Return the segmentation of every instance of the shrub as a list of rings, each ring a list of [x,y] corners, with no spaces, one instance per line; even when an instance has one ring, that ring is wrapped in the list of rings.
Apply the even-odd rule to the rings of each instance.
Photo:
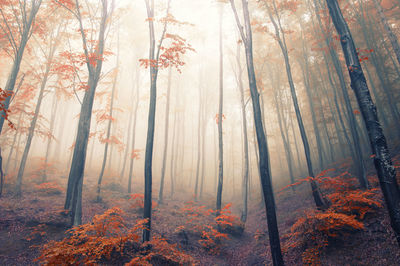
[[[176,244],[169,244],[167,240],[156,235],[152,240],[143,244],[140,243],[142,230],[145,228],[146,219],[136,221],[136,224],[130,229],[127,228],[123,217],[124,213],[120,208],[116,207],[108,210],[103,215],[96,215],[90,223],[75,227],[67,231],[67,237],[60,241],[51,241],[42,246],[41,255],[34,261],[39,261],[46,265],[94,265],[107,262],[114,261],[121,263],[121,260],[130,261],[127,265],[150,265],[155,261],[161,261],[170,264],[194,264],[194,260],[189,256],[180,251]]]
[[[177,232],[187,238],[186,230],[200,237],[198,243],[211,254],[216,255],[220,253],[223,239],[227,239],[229,238],[227,233],[235,233],[238,229],[237,225],[241,225],[238,217],[231,214],[230,208],[232,204],[228,204],[222,208],[218,215],[214,217],[217,211],[210,209],[208,209],[204,206],[198,206],[192,202],[187,202],[181,211],[187,219],[184,225],[178,227],[176,231]]]
[[[140,238],[136,231],[141,228],[144,222],[140,220],[126,235],[122,216],[123,211],[116,207],[108,210],[103,215],[96,215],[90,223],[75,227],[67,231],[67,237],[60,241],[51,241],[43,246],[40,256],[36,260],[48,265],[94,264],[103,258],[110,259],[113,251],[121,253],[125,244],[128,240],[138,241]]]
[[[298,248],[304,251],[302,255],[302,260],[304,264],[316,265],[320,264],[319,258],[322,252],[329,244],[331,239],[337,239],[352,231],[364,229],[363,221],[367,213],[372,213],[382,206],[377,193],[379,189],[361,190],[356,187],[356,179],[346,171],[335,177],[323,177],[327,171],[323,171],[316,180],[320,183],[322,188],[328,192],[327,197],[331,203],[329,209],[324,212],[320,211],[309,211],[292,226],[291,231],[287,236],[289,238],[284,248]]]
[[[63,193],[64,189],[59,186],[56,182],[49,182],[45,183],[42,183],[38,185],[34,185],[35,187],[35,189],[37,189],[39,193],[46,195],[58,195]]]
[[[136,208],[143,209],[144,207],[144,194],[134,193],[136,194],[131,194],[130,199],[129,199],[131,202],[130,207],[133,209],[138,209]],[[152,202],[152,208],[155,208],[157,205],[157,203],[153,201]]]
[[[289,236],[290,237],[288,242],[286,248],[296,248],[305,249],[302,255],[303,264],[310,264],[312,265],[319,264],[319,257],[323,249],[328,246],[330,239],[337,238],[346,233],[355,230],[359,230],[364,228],[363,223],[359,221],[353,216],[337,213],[332,210],[325,211],[327,212],[313,211],[307,212],[304,217],[300,218],[292,227]]]

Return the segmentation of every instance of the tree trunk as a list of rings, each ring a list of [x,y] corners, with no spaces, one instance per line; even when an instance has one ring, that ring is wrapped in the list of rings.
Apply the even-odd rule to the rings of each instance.
[[[241,220],[244,224],[247,220],[248,206],[248,194],[249,162],[249,151],[248,142],[247,127],[246,106],[244,96],[244,87],[242,77],[242,68],[241,64],[240,55],[241,47],[238,42],[237,49],[237,53],[236,58],[238,70],[237,77],[238,85],[240,96],[241,107],[242,117],[242,128],[243,138],[244,160],[244,168],[242,182],[242,196],[243,206],[241,216]]]
[[[223,10],[223,4],[222,2],[220,7],[219,36],[219,108],[217,120],[218,124],[218,137],[219,143],[218,147],[219,151],[218,159],[219,165],[218,177],[217,198],[216,203],[217,215],[221,214],[220,213],[222,201],[223,179],[223,131],[222,127],[223,119],[223,84],[224,86],[223,79],[223,41],[222,32]]]
[[[351,86],[356,96],[368,133],[370,142],[374,157],[374,161],[381,187],[389,213],[392,227],[394,231],[397,240],[400,246],[400,192],[396,178],[396,173],[391,160],[386,140],[379,122],[375,105],[372,100],[360,62],[357,53],[350,30],[341,12],[339,5],[336,0],[326,0],[329,12],[336,29],[340,37],[342,49],[345,56],[348,71],[351,81]]]
[[[29,129],[28,135],[26,143],[19,168],[17,177],[16,190],[15,190],[17,195],[20,196],[21,192],[22,180],[25,168],[26,163],[30,149],[31,143],[34,136],[36,125],[39,115],[44,93],[49,75],[51,66],[51,63],[54,52],[49,56],[46,66],[46,70],[43,77],[34,113]]]
[[[133,155],[135,151],[136,132],[137,118],[137,112],[139,104],[139,85],[137,81],[136,86],[136,97],[134,105],[133,116],[133,124],[131,140],[131,152],[129,157],[130,159],[129,171],[128,182],[128,189],[127,191],[129,195],[132,191],[132,185],[133,171],[133,167],[135,158],[133,158]]]
[[[171,81],[172,71],[171,67],[169,68],[168,79],[166,105],[165,116],[164,147],[163,154],[163,158],[161,172],[160,188],[159,193],[159,197],[158,201],[161,205],[163,200],[163,195],[164,183],[166,166],[167,156],[168,146],[169,126],[169,119],[170,101]]]
[[[273,265],[277,266],[284,265],[280,244],[279,234],[276,214],[274,197],[270,170],[268,148],[261,113],[259,98],[259,93],[257,87],[253,61],[252,33],[251,29],[250,18],[248,7],[248,3],[246,0],[242,0],[243,11],[245,27],[245,33],[242,27],[235,7],[234,0],[230,0],[230,1],[242,39],[245,45],[246,57],[249,85],[253,106],[254,124],[255,124],[260,158],[259,162],[260,176],[267,216],[268,229]]]
[[[103,61],[101,58],[103,57],[105,38],[105,34],[108,17],[112,14],[108,14],[108,7],[107,0],[102,0],[102,12],[96,52],[96,58],[99,58],[94,65],[90,64],[85,31],[84,31],[80,14],[79,2],[76,2],[76,7],[78,14],[78,21],[80,25],[80,30],[87,62],[87,66],[89,73],[87,87],[82,102],[74,150],[70,169],[65,203],[64,208],[70,210],[71,220],[71,225],[76,226],[81,224],[82,220],[82,190],[85,164],[90,128],[95,92],[99,81],[102,68]]]
[[[348,94],[342,69],[341,68],[340,61],[336,52],[333,48],[331,44],[331,37],[325,33],[325,42],[329,49],[328,49],[334,66],[339,79],[340,84],[345,102],[346,111],[350,129],[350,133],[352,137],[353,141],[353,161],[356,166],[357,170],[357,177],[362,188],[368,188],[369,186],[368,181],[366,175],[366,171],[361,149],[358,133],[356,129],[356,122],[353,111],[354,111]],[[321,18],[319,12],[319,7],[316,0],[314,0],[316,10],[315,14],[316,13],[321,31],[323,31],[321,24]]]
[[[16,50],[11,71],[8,77],[6,85],[4,90],[13,93],[14,89],[22,60],[25,48],[30,37],[32,32],[32,26],[41,5],[42,0],[31,0],[31,8],[28,17],[26,17],[26,13],[21,11],[24,15],[23,19],[21,19],[23,22],[23,30],[21,34],[20,42],[18,48],[16,46]],[[11,95],[4,100],[3,100],[2,104],[5,109],[0,111],[0,134],[1,134],[5,120],[6,114],[4,110],[8,110],[12,96]]]
[[[120,181],[122,181],[125,171],[126,166],[126,162],[127,162],[130,149],[129,149],[131,142],[130,143],[131,137],[132,126],[133,120],[133,110],[130,110],[129,117],[129,121],[127,133],[126,138],[126,146],[127,144],[123,158],[123,164],[122,169],[120,175]],[[138,76],[138,71],[137,69],[136,80],[137,78],[136,82],[138,82],[139,74]],[[133,101],[134,93],[133,89],[132,92],[131,101]],[[130,159],[130,156],[129,157]]]
[[[278,12],[274,0],[273,3],[274,11],[278,19],[278,25],[272,15],[271,11],[268,8],[268,13],[271,20],[274,26],[275,30],[276,37],[284,57],[286,70],[287,75],[292,99],[300,132],[304,148],[306,159],[308,171],[308,175],[313,178],[315,177],[313,170],[312,162],[308,140],[304,126],[297,98],[295,86],[293,81],[287,48],[285,40],[284,32],[280,23]],[[311,179],[310,183],[315,204],[316,204],[317,208],[323,209],[327,209],[329,205],[327,201],[323,196],[321,191],[317,183],[312,179]]]
[[[382,7],[378,1],[379,0],[373,0],[375,6],[377,10],[382,23],[385,30],[391,43],[392,47],[397,59],[397,60],[400,65],[400,47],[397,36],[394,34],[385,15]]]
[[[49,135],[46,150],[44,166],[43,177],[42,183],[47,181],[47,173],[48,161],[50,150],[51,145],[52,141],[52,136],[50,136]],[[53,134],[54,126],[55,122],[55,118],[57,109],[57,96],[55,91],[53,97],[51,116],[50,121],[50,133]]]
[[[144,225],[142,241],[145,242],[150,240],[151,224],[152,198],[152,169],[153,151],[154,141],[155,119],[156,110],[157,88],[158,67],[157,67],[150,63],[150,100],[148,118],[148,123],[145,153],[145,182],[144,205],[144,214],[143,218],[148,220]],[[147,12],[149,28],[150,41],[149,56],[149,60],[158,64],[159,58],[159,54],[165,35],[167,27],[167,21],[164,22],[164,27],[162,35],[158,45],[157,54],[156,52],[156,48],[154,26],[154,0],[145,0]],[[169,0],[166,14],[169,14],[170,2],[171,0]]]
[[[196,175],[194,193],[194,201],[196,201],[197,203],[198,197],[199,183],[200,171],[201,151],[201,125],[202,119],[201,121],[202,105],[202,89],[200,85],[201,84],[201,80],[199,78],[199,102],[198,119],[197,138],[197,154],[196,171]]]
[[[110,143],[110,139],[113,115],[113,110],[115,93],[116,85],[118,77],[118,73],[114,78],[111,95],[110,104],[108,123],[107,128],[106,141],[104,150],[102,166],[101,171],[99,175],[97,186],[97,202],[101,202],[101,187],[103,176],[104,176],[105,168],[107,162],[108,148]],[[117,61],[116,68],[120,67],[119,66],[119,52],[117,52]],[[111,154],[110,156],[110,163],[111,161]]]

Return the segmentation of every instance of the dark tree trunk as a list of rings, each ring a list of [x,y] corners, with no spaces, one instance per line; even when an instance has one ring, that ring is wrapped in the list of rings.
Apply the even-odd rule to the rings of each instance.
[[[356,127],[356,121],[350,99],[345,82],[345,80],[338,55],[331,45],[332,38],[324,32],[325,42],[329,49],[329,53],[331,57],[333,64],[339,79],[340,85],[345,102],[345,106],[350,129],[350,133],[352,137],[353,143],[353,161],[357,169],[357,177],[362,188],[368,188],[369,186],[368,181],[366,175],[366,171],[364,161],[362,155],[361,147],[358,133]],[[318,20],[321,31],[323,31],[321,19],[319,12],[319,7],[316,0],[314,0],[314,3],[316,10],[315,12]],[[337,104],[337,100],[335,99],[335,104]]]
[[[340,37],[342,49],[345,56],[348,71],[351,81],[351,86],[356,96],[368,133],[370,142],[374,157],[374,161],[381,187],[389,213],[392,227],[395,233],[397,240],[400,246],[400,191],[396,179],[396,173],[392,163],[385,137],[378,119],[376,107],[372,100],[361,65],[360,64],[356,48],[354,44],[352,36],[347,24],[341,12],[338,2],[335,0],[326,0],[329,12],[336,29]]]
[[[276,213],[275,203],[272,184],[269,161],[268,147],[263,124],[259,99],[259,93],[257,87],[253,60],[252,33],[250,21],[250,16],[248,8],[248,3],[246,0],[242,0],[243,14],[244,15],[245,31],[242,27],[235,7],[234,0],[230,0],[231,5],[234,13],[238,28],[245,46],[248,75],[249,84],[253,108],[254,122],[256,129],[257,140],[260,159],[259,160],[259,164],[261,184],[267,216],[268,229],[273,265],[277,266],[284,265],[280,244],[279,234]]]
[[[283,55],[284,56],[286,71],[290,88],[291,95],[294,107],[299,128],[303,144],[307,165],[308,171],[308,175],[313,178],[315,177],[313,170],[312,162],[309,144],[302,117],[299,106],[295,87],[292,76],[291,68],[289,60],[288,52],[285,39],[285,35],[283,30],[279,19],[279,15],[274,0],[273,3],[273,7],[275,14],[278,18],[278,24],[275,20],[270,10],[267,8],[269,16],[274,26],[275,30],[275,34]],[[310,183],[315,204],[316,204],[317,208],[323,209],[327,209],[329,204],[323,196],[321,191],[317,183],[312,179],[311,179]]]
[[[84,172],[86,157],[87,147],[89,136],[93,105],[96,88],[99,81],[102,68],[103,60],[100,59],[96,60],[96,65],[91,65],[89,62],[89,56],[86,36],[81,20],[79,3],[76,1],[76,8],[78,12],[78,17],[80,28],[89,74],[87,86],[88,88],[86,91],[82,102],[74,150],[69,174],[66,198],[64,208],[70,210],[71,220],[71,225],[76,226],[82,224],[82,191]],[[105,35],[107,20],[111,14],[108,13],[108,0],[102,0],[102,12],[98,40],[98,44],[96,52],[97,58],[102,58],[104,49]]]
[[[147,221],[143,230],[143,235],[142,240],[145,242],[150,240],[151,224],[152,200],[152,170],[153,150],[154,142],[155,120],[156,108],[158,67],[150,63],[150,100],[148,118],[148,123],[145,153],[145,182],[144,205],[144,214],[143,218],[148,220]],[[160,50],[167,30],[167,21],[164,22],[164,28],[159,42],[157,52],[156,50],[156,46],[154,24],[154,0],[145,0],[147,11],[150,38],[149,59],[150,61],[158,63]],[[169,0],[166,14],[169,15],[170,0]]]

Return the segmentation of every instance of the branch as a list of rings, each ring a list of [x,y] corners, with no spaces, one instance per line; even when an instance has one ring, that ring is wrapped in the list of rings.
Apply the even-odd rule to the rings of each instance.
[[[247,43],[247,38],[244,32],[243,27],[240,22],[234,0],[230,0],[231,5],[235,18],[240,34],[242,39],[244,43]]]

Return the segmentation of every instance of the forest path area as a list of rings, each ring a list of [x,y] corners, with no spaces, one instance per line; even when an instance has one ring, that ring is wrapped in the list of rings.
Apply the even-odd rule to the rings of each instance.
[[[22,198],[15,198],[11,193],[7,193],[0,201],[0,253],[0,265],[38,265],[33,260],[40,255],[39,248],[49,240],[61,240],[64,236],[66,220],[62,213],[64,193],[43,193],[32,184],[32,189],[24,192]],[[176,230],[180,226],[185,225],[187,218],[182,211],[188,201],[189,196],[182,191],[173,199],[166,199],[162,205],[154,208],[153,219],[153,232],[164,237],[172,243],[178,243],[186,253],[194,257],[200,265],[271,265],[269,244],[265,211],[259,199],[250,198],[248,218],[243,234],[234,236],[229,235],[228,239],[222,241],[219,255],[211,254],[199,244],[200,237],[194,235],[190,235],[186,244]],[[389,219],[384,208],[366,218],[365,223],[365,229],[345,235],[341,240],[334,241],[322,254],[321,261],[324,265],[399,265],[400,253],[392,232]],[[294,250],[285,250],[285,243],[291,227],[304,212],[313,207],[313,203],[308,186],[303,184],[294,191],[288,189],[283,193],[278,192],[276,197],[279,228],[286,265],[301,265],[301,252]],[[84,209],[83,218],[84,222],[89,222],[95,215],[100,214],[110,208],[117,206],[124,210],[127,226],[134,225],[136,220],[141,219],[142,208],[132,208],[130,198],[112,184],[106,185],[103,192],[103,202],[95,202],[95,185],[90,183],[85,185],[88,192],[84,194],[83,203]],[[231,212],[237,216],[240,211],[239,204],[234,203]],[[214,201],[201,201],[205,208],[213,208]],[[395,162],[397,165],[399,156],[395,156]],[[59,183],[66,181],[60,177]],[[207,195],[203,198],[213,199]]]

